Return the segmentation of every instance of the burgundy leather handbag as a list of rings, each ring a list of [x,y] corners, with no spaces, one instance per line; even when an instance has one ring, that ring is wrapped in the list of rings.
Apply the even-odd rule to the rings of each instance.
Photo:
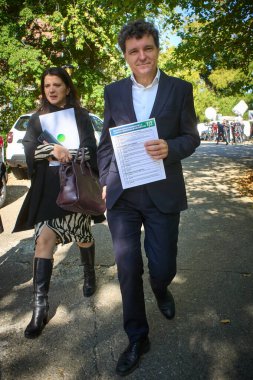
[[[106,209],[105,201],[102,198],[102,189],[97,176],[93,171],[88,161],[84,161],[84,154],[80,161],[77,159],[79,151],[71,162],[67,164],[61,164],[59,168],[60,184],[60,190],[56,202],[58,206],[68,211],[82,213],[92,215],[99,215],[104,213]]]

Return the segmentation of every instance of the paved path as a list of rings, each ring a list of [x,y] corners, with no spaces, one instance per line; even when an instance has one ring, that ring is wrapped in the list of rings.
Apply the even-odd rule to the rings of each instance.
[[[151,351],[143,357],[140,367],[127,379],[142,380],[239,380],[253,379],[253,277],[252,273],[253,255],[253,200],[241,196],[235,181],[248,170],[253,168],[253,145],[229,146],[203,143],[194,155],[183,162],[189,197],[189,209],[183,213],[181,219],[178,264],[178,273],[171,286],[176,302],[177,311],[174,321],[167,321],[159,312],[149,286],[147,269],[144,278],[147,312],[150,328]],[[82,276],[77,249],[72,245],[57,248],[50,293],[50,322],[37,340],[28,340],[23,337],[23,331],[31,316],[32,231],[11,235],[13,224],[28,184],[23,181],[14,187],[15,195],[1,211],[6,233],[0,235],[0,309],[0,376],[1,380],[72,380],[91,379],[99,380],[116,379],[115,366],[120,352],[125,348],[127,341],[122,329],[121,300],[107,223],[93,226],[93,230],[96,238],[98,290],[92,299],[84,299],[82,295]]]

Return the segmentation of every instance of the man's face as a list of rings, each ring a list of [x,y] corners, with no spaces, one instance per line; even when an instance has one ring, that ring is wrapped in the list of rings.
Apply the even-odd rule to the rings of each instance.
[[[127,39],[125,44],[126,50],[124,55],[125,59],[134,75],[137,82],[142,80],[147,81],[151,83],[155,76],[157,71],[157,63],[159,54],[159,50],[156,46],[152,35],[145,35],[139,39],[134,38]]]

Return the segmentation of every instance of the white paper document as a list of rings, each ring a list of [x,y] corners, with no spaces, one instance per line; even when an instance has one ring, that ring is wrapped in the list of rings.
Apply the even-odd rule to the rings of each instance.
[[[164,167],[163,160],[156,160],[151,157],[147,153],[144,146],[144,142],[151,140],[158,139],[158,135],[155,120],[154,118],[139,122],[137,122],[116,127],[110,129],[110,133],[113,146],[118,167],[123,189],[131,188],[132,187],[161,180],[166,178]]]
[[[74,108],[67,109],[42,115],[39,116],[41,125],[43,131],[47,130],[50,133],[58,140],[60,144],[69,149],[75,149],[79,148],[79,144],[80,144],[78,131],[75,117]]]

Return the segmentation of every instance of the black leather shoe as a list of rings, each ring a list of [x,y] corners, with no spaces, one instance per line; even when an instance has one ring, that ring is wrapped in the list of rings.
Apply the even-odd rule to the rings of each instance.
[[[141,355],[148,352],[150,348],[150,342],[148,338],[149,337],[142,339],[141,339],[133,343],[130,343],[127,348],[121,355],[118,361],[116,368],[116,373],[121,376],[125,376],[133,372],[139,365]]]
[[[169,290],[165,290],[167,291],[162,295],[159,295],[155,294],[158,306],[162,314],[168,319],[173,319],[175,315],[175,304],[174,299],[172,295]]]

